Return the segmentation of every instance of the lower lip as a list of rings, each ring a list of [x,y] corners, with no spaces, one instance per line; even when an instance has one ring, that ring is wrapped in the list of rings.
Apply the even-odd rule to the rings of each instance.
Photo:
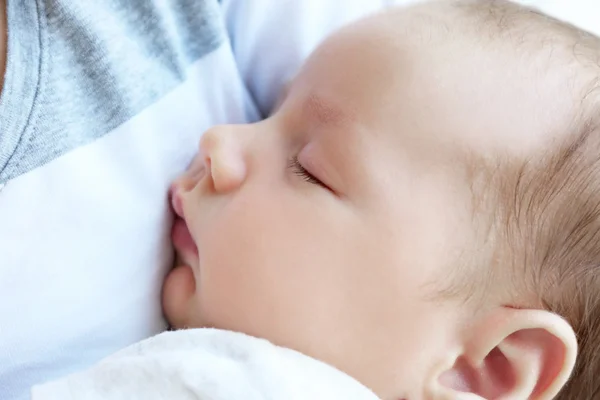
[[[180,218],[176,218],[172,229],[171,236],[173,243],[174,247],[179,251],[187,253],[193,253],[194,255],[198,255],[198,250],[196,245],[192,237],[185,221]]]

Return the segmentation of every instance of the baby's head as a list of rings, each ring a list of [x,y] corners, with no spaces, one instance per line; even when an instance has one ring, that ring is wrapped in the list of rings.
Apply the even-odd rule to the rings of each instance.
[[[442,399],[551,398],[575,371],[562,399],[588,399],[598,390],[600,325],[600,40],[530,10],[501,1],[472,1],[430,3],[374,16],[339,31],[318,48],[295,79],[273,116],[257,124],[213,127],[201,139],[199,157],[173,185],[173,205],[179,217],[172,230],[179,263],[165,281],[163,300],[166,314],[174,327],[213,327],[244,332],[302,352],[338,367],[374,390],[383,399]],[[578,338],[581,353],[575,364]]]

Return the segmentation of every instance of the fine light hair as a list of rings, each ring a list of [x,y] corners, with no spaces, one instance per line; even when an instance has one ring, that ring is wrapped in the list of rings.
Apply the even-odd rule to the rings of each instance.
[[[442,296],[462,296],[482,298],[504,283],[513,288],[515,298],[524,299],[532,305],[560,315],[567,320],[574,330],[578,339],[579,351],[575,369],[568,383],[557,398],[563,400],[600,399],[600,39],[569,24],[550,17],[536,10],[504,0],[460,0],[445,2],[447,9],[444,18],[458,19],[459,23],[445,28],[460,30],[480,46],[511,46],[530,57],[547,57],[548,68],[563,68],[574,77],[568,96],[577,98],[568,131],[561,135],[562,140],[551,140],[544,149],[527,159],[479,160],[473,155],[470,160],[475,214],[489,214],[476,251],[486,254],[485,261],[464,261],[472,266],[442,291]]]

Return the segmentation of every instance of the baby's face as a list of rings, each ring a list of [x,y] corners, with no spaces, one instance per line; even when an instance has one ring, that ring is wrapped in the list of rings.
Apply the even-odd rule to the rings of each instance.
[[[179,266],[171,272],[164,286],[164,309],[175,327],[214,327],[244,332],[300,351],[330,363],[355,376],[382,395],[391,383],[408,382],[432,354],[447,345],[442,333],[460,323],[463,311],[458,303],[430,301],[434,288],[452,272],[448,269],[474,240],[469,171],[463,157],[470,152],[523,151],[534,141],[528,134],[547,122],[530,117],[534,112],[521,84],[507,86],[506,63],[498,72],[493,63],[502,61],[467,53],[456,44],[423,43],[423,37],[411,37],[380,16],[345,29],[328,40],[311,58],[290,87],[279,109],[269,118],[257,124],[213,127],[202,137],[199,154],[191,166],[173,185],[172,201],[178,217],[172,234]]]

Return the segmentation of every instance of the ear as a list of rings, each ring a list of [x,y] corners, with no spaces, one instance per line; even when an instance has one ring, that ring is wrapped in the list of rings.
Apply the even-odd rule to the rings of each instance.
[[[558,315],[546,311],[500,307],[473,324],[469,331],[465,332],[463,346],[447,369],[440,370],[431,387],[435,387],[433,398],[438,399],[475,400],[490,399],[553,399],[566,383],[575,365],[577,346],[576,336],[570,325]]]

